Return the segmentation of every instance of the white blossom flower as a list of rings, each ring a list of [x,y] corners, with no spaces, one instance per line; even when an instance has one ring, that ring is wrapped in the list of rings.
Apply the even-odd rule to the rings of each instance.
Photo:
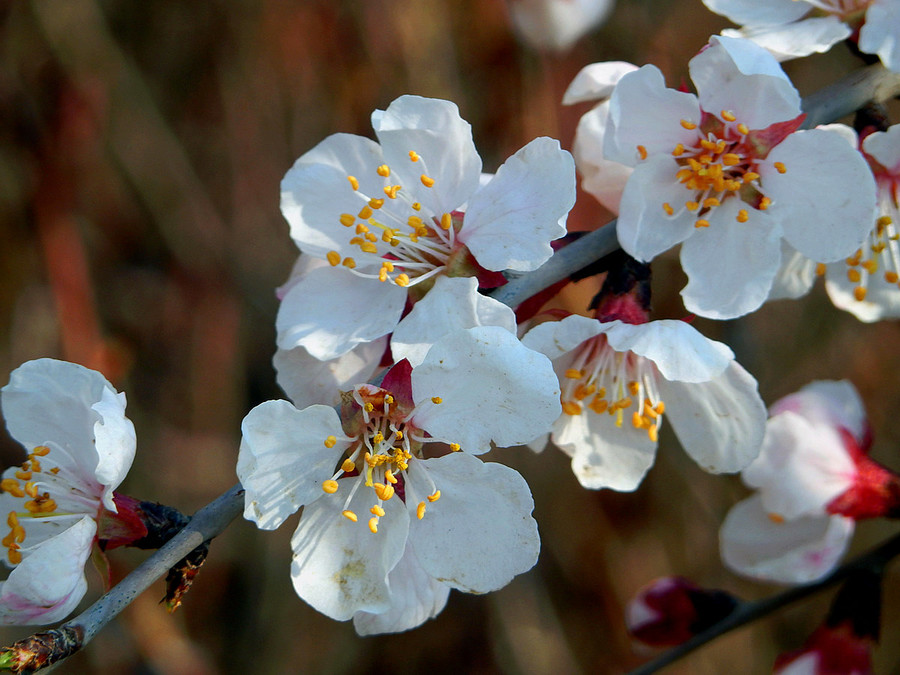
[[[743,481],[758,492],[737,505],[728,513],[720,533],[722,557],[726,564],[738,573],[755,578],[786,583],[806,583],[822,577],[831,570],[846,550],[857,519],[885,515],[896,511],[898,498],[898,478],[866,456],[870,436],[861,400],[849,382],[820,381],[812,383],[796,393],[782,399],[772,406],[760,455],[742,474]]]
[[[484,186],[480,185],[482,162],[475,149],[469,124],[462,120],[454,103],[405,95],[394,101],[385,111],[375,111],[372,120],[379,143],[349,134],[334,134],[297,160],[282,182],[282,211],[290,226],[292,237],[305,254],[328,260],[333,267],[312,270],[289,288],[283,299],[276,322],[280,349],[303,347],[314,357],[324,361],[346,353],[355,345],[390,333],[398,322],[408,299],[419,299],[436,275],[469,276],[508,269],[534,271],[552,255],[550,242],[565,234],[565,219],[575,200],[574,161],[553,139],[537,138],[508,159]]]
[[[113,494],[130,467],[134,457],[136,441],[132,423],[125,416],[125,394],[116,392],[101,374],[75,364],[49,359],[41,359],[24,364],[12,373],[10,383],[2,388],[2,408],[10,435],[30,451],[23,465],[6,470],[0,483],[0,512],[5,513],[9,532],[3,539],[9,565],[13,568],[7,580],[0,583],[0,624],[47,624],[63,619],[75,608],[88,588],[83,569],[97,535],[98,523],[106,512],[117,513]]]
[[[560,321],[540,324],[524,335],[523,344],[550,357],[561,383],[563,415],[554,423],[552,442],[572,457],[572,469],[582,485],[590,489],[609,488],[622,491],[635,490],[654,461],[658,431],[665,413],[684,448],[703,469],[715,473],[740,471],[756,457],[762,440],[766,412],[757,391],[756,381],[736,362],[727,346],[705,338],[688,324],[673,319],[636,324],[597,320],[573,314]]]
[[[733,318],[757,309],[768,296],[780,262],[782,236],[794,249],[820,262],[830,262],[848,256],[859,247],[872,222],[875,184],[863,158],[838,134],[822,129],[795,131],[802,120],[798,94],[771,55],[749,41],[715,36],[708,47],[690,61],[690,71],[699,96],[665,88],[660,70],[650,65],[622,77],[611,96],[604,158],[635,167],[622,194],[617,232],[624,251],[644,262],[682,241],[681,263],[690,281],[682,292],[685,305],[692,312],[712,318]]]
[[[535,48],[565,51],[582,37],[597,27],[608,17],[613,5],[613,0],[509,0],[508,4],[512,25],[525,42]]]
[[[781,61],[828,50],[839,41],[849,38],[858,30],[858,47],[863,52],[877,55],[885,67],[900,73],[900,52],[897,37],[900,32],[900,3],[895,0],[702,0],[708,8],[742,26],[740,30],[725,30],[722,35],[747,38],[766,48]]]
[[[359,385],[345,395],[340,414],[321,404],[298,410],[285,401],[269,401],[253,409],[245,419],[237,470],[246,491],[245,517],[264,529],[273,529],[303,505],[304,511],[292,541],[294,556],[291,574],[297,594],[316,609],[337,620],[353,619],[359,633],[405,631],[441,611],[449,587],[480,594],[499,588],[535,563],[539,544],[528,485],[514,470],[472,457],[488,450],[492,441],[503,446],[524,443],[545,432],[559,413],[559,388],[550,363],[541,355],[525,348],[505,327],[483,326],[449,333],[436,343],[414,369],[404,360],[389,371],[381,386]],[[427,456],[426,447],[436,442],[450,445],[452,453],[437,457]]]

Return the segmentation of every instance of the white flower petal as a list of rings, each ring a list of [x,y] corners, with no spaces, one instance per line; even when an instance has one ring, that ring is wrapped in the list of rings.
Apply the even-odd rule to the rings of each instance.
[[[866,285],[866,294],[864,300],[858,300],[855,295],[855,289],[860,285],[850,281],[847,276],[848,267],[843,260],[827,266],[825,287],[831,301],[837,308],[850,312],[861,321],[870,323],[886,319],[900,317],[900,287],[895,283],[889,283],[880,272],[869,276]]]
[[[708,339],[686,322],[678,320],[658,320],[640,324],[629,324],[619,321],[605,322],[601,324],[610,346],[620,352],[631,351],[654,362],[659,371],[665,379],[686,382],[704,382],[719,376],[734,358],[733,352],[724,344]]]
[[[104,387],[101,392],[101,399],[91,407],[100,418],[94,424],[95,447],[99,458],[95,473],[96,479],[105,487],[101,498],[106,509],[117,512],[112,493],[121,484],[133,463],[136,447],[136,437],[133,423],[125,416],[126,398],[124,393],[117,393],[110,387]]]
[[[895,72],[900,72],[900,12],[900,4],[895,0],[875,0],[867,9],[865,21],[860,31],[859,38],[859,47],[861,51],[878,55],[885,67]]]
[[[762,192],[773,200],[767,212],[781,222],[786,240],[798,251],[819,262],[830,262],[850,255],[857,249],[871,228],[876,215],[875,183],[870,170],[862,155],[851,147],[842,136],[829,130],[815,129],[793,133],[773,149],[759,169]],[[787,172],[780,175],[770,163],[783,162]]]
[[[581,343],[603,332],[603,324],[595,319],[578,315],[570,315],[559,321],[548,321],[533,328],[522,338],[522,343],[527,347],[543,354],[554,361],[566,355]]]
[[[835,16],[815,17],[781,25],[751,26],[738,30],[723,29],[722,36],[748,39],[767,50],[779,61],[783,61],[816,53],[826,52],[835,44],[849,37],[852,32],[848,25]]]
[[[407,290],[394,285],[356,276],[345,269],[321,268],[312,271],[289,290],[282,301],[276,321],[279,349],[291,349],[302,346],[313,356],[321,360],[332,359],[347,353],[359,343],[370,342],[392,331],[399,320],[406,301]]]
[[[450,590],[448,586],[430,577],[423,569],[408,542],[407,546],[401,559],[388,575],[388,583],[390,587],[391,605],[390,609],[380,614],[358,612],[353,617],[353,624],[357,634],[362,636],[405,631],[416,627],[440,613],[446,604]]]
[[[612,0],[515,0],[508,5],[513,26],[525,41],[535,48],[563,51],[569,48],[580,38],[602,22],[608,14],[612,6]]]
[[[452,102],[406,95],[395,99],[385,111],[373,115],[373,126],[381,143],[385,159],[392,172],[391,180],[401,185],[408,195],[415,195],[414,200],[419,202],[436,215],[452,211],[468,200],[478,187],[482,164],[473,142],[471,126],[460,117],[457,106]],[[423,173],[436,181],[431,189],[424,187],[420,179]],[[420,160],[414,163],[408,154],[412,151],[418,153]]]
[[[839,516],[811,517],[777,523],[767,516],[760,498],[756,496],[740,502],[731,509],[720,531],[720,543],[722,559],[735,572],[756,579],[792,584],[809,583],[820,579],[832,570],[841,558],[850,542],[854,527],[853,520]]]
[[[774,416],[786,411],[794,412],[819,425],[844,428],[859,442],[863,441],[868,431],[868,424],[864,407],[861,398],[852,384],[845,380],[840,381],[813,381],[797,392],[780,399],[770,407],[770,415]]]
[[[414,402],[418,405],[437,395],[444,400],[440,405],[425,404],[414,415],[415,425],[436,437],[459,443],[463,450],[477,455],[489,450],[491,441],[502,447],[527,443],[548,430],[561,411],[559,384],[551,363],[546,357],[526,347],[502,327],[484,326],[455,332],[444,337],[431,348],[422,364],[413,370],[411,378]]]
[[[410,522],[410,541],[422,566],[430,576],[454,588],[473,593],[486,593],[505,586],[515,576],[533,567],[537,560],[540,546],[537,525],[531,514],[534,505],[527,483],[515,470],[500,464],[483,462],[465,453],[452,454],[411,464],[413,486],[417,483],[416,471],[425,471],[441,492],[439,500],[428,504],[423,519],[412,518]]]
[[[713,473],[728,473],[740,471],[752,462],[759,453],[765,430],[766,412],[763,402],[758,393],[756,380],[736,362],[731,362],[722,374],[709,382],[693,383],[670,382],[663,380],[659,381],[660,395],[666,406],[666,415],[685,450],[703,470]]]
[[[565,93],[562,101],[563,105],[571,105],[583,102],[605,99],[609,97],[619,80],[626,74],[637,70],[638,66],[627,62],[619,61],[611,61],[590,64],[581,69],[570,84]]]
[[[796,299],[807,294],[814,284],[816,277],[816,263],[797,251],[786,242],[782,240],[781,245],[781,264],[770,289],[768,300],[789,299]]]
[[[690,311],[705,317],[717,319],[731,319],[756,310],[768,297],[774,277],[780,266],[781,243],[776,222],[764,212],[749,209],[749,220],[743,224],[736,220],[737,211],[747,205],[731,197],[707,217],[710,222],[709,228],[702,228],[682,245],[681,256],[682,267],[690,280],[682,292],[685,307]]]
[[[532,271],[544,263],[553,253],[550,242],[564,235],[566,218],[575,202],[575,166],[571,155],[560,148],[558,140],[542,137],[532,141],[504,162],[490,182],[471,197],[458,238],[468,247],[482,267],[494,271],[506,270]]]
[[[867,136],[863,141],[862,146],[865,152],[871,156],[891,173],[900,173],[900,125],[892,125],[885,131],[877,131]]]
[[[380,146],[371,139],[356,135],[344,133],[337,133],[329,136],[299,158],[288,172],[282,184],[282,192],[286,186],[295,186],[302,187],[302,183],[291,178],[301,166],[319,164],[337,169],[342,178],[340,182],[343,186],[350,187],[346,176],[354,176],[359,183],[361,193],[377,196],[381,192],[384,182],[382,177],[376,173],[376,168],[382,164],[384,160]],[[344,194],[352,194],[352,190],[348,190]]]
[[[787,23],[798,19],[811,10],[811,6],[804,2],[798,2],[794,0],[703,0],[704,4],[712,11],[725,16],[735,23],[739,24],[760,25],[767,25]]]
[[[301,507],[323,496],[322,482],[331,478],[341,454],[350,443],[340,440],[330,449],[323,444],[328,436],[344,437],[338,414],[330,407],[318,404],[300,411],[286,401],[267,401],[253,408],[242,422],[242,437],[237,464],[237,474],[245,490],[245,504],[244,517],[263,529],[275,529]]]
[[[800,113],[800,96],[773,56],[761,47],[748,40],[718,36],[713,36],[710,40],[710,45],[691,60],[689,66],[691,77],[697,88],[701,108],[717,116],[723,110],[731,112],[751,129],[764,129],[772,124],[796,118]]]
[[[501,326],[512,334],[516,334],[516,321],[514,312],[508,306],[478,292],[478,283],[476,277],[448,277],[440,276],[422,300],[416,303],[410,313],[399,322],[391,338],[391,349],[395,362],[406,358],[413,367],[419,365],[432,345],[443,336],[456,330],[485,325]]]
[[[624,188],[633,169],[622,164],[604,159],[603,153],[604,139],[607,132],[607,124],[609,108],[609,102],[605,101],[581,117],[577,127],[573,144],[573,154],[577,169],[582,174],[581,188],[592,195],[605,207],[617,215]]]
[[[380,521],[377,533],[372,533],[365,522],[374,498],[370,489],[361,488],[346,507],[359,515],[359,522],[353,522],[341,515],[346,497],[341,489],[334,495],[329,495],[306,506],[291,542],[294,553],[291,568],[291,574],[295,590],[300,597],[321,613],[340,621],[348,620],[356,613],[362,611],[378,614],[391,610],[391,596],[387,576],[401,558],[406,545],[409,523],[407,511],[398,497],[382,504],[386,514]]]
[[[84,566],[90,554],[96,530],[96,523],[90,517],[84,517],[55,536],[46,540],[28,554],[13,570],[6,581],[0,583],[0,624],[17,625],[51,624],[62,620],[74,610],[86,592],[87,584],[84,572]],[[26,537],[25,546],[30,543]]]

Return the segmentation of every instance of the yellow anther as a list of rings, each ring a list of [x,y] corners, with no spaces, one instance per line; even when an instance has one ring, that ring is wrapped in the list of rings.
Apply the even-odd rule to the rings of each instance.
[[[410,152],[409,150],[409,157],[412,162],[416,162],[419,160],[420,156],[416,152],[411,150]]]
[[[386,186],[384,189],[384,193],[391,199],[397,199],[397,194],[402,187],[399,185],[393,185],[391,186]]]
[[[700,144],[701,147],[706,150],[710,150],[714,151],[716,148],[716,143],[707,139],[701,139]]]
[[[325,447],[329,448],[333,448],[337,441],[336,437],[333,435],[328,435],[324,441]]]
[[[395,237],[398,231],[394,229],[390,228],[385,228],[381,238],[385,243],[389,243],[393,241],[396,241]]]
[[[748,126],[743,123],[741,123],[737,125],[737,129],[739,133],[743,135],[747,135],[750,131]]]
[[[632,396],[638,395],[640,388],[640,384],[636,381],[632,381],[628,383],[627,387]]]
[[[746,184],[750,183],[756,180],[761,176],[757,172],[748,171],[743,174],[742,179],[743,183]]]
[[[686,202],[685,203],[685,207],[690,211],[696,211],[700,208],[700,204],[698,202],[694,201],[688,201]]]
[[[378,517],[371,517],[368,522],[368,528],[373,534],[377,533],[378,529]]]
[[[847,277],[850,282],[855,283],[859,283],[861,280],[861,275],[860,270],[853,268],[847,270]]]
[[[337,492],[339,487],[337,481],[332,479],[330,479],[322,482],[322,490],[328,494],[333,494]]]
[[[760,210],[767,210],[771,203],[771,199],[765,196],[761,198],[758,208]]]
[[[868,271],[871,275],[877,272],[878,266],[877,260],[873,259],[870,259],[862,262],[862,267]]]
[[[731,112],[727,110],[721,110],[721,117],[724,121],[731,122],[736,121],[736,116]]]
[[[400,430],[396,430],[395,433],[396,438],[399,440],[403,438],[403,432]]]
[[[704,219],[698,219],[695,223],[695,228],[706,228],[710,226],[710,224],[708,220]]]
[[[749,217],[749,212],[745,209],[740,209],[736,217],[737,222],[744,223],[748,221]]]
[[[384,203],[384,199],[371,198],[368,203],[369,207],[375,210],[380,209]]]
[[[8,559],[11,564],[15,565],[21,563],[22,559],[21,553],[17,550],[10,548],[8,552]]]
[[[854,288],[854,296],[856,300],[861,302],[865,300],[867,293],[867,289],[863,287],[859,286],[859,287]]]
[[[815,272],[817,276],[824,276],[826,271],[826,265],[823,263],[817,263],[815,268]]]
[[[692,130],[697,128],[697,125],[687,120],[681,119],[680,123],[683,128],[687,130]]]
[[[420,177],[421,182],[425,187],[430,188],[435,184],[435,180],[424,174],[423,173]]]
[[[900,276],[897,272],[891,271],[887,271],[884,276],[886,282],[892,284],[898,283],[900,280]]]
[[[672,206],[667,202],[666,202],[662,204],[662,207],[664,211],[667,215],[671,216],[674,214],[674,210]]]
[[[657,414],[660,415],[664,414],[665,410],[665,405],[663,401],[659,401],[655,407],[654,409]]]
[[[13,495],[14,497],[21,498],[25,496],[25,494],[18,482],[12,478],[5,478],[0,481],[0,490]]]
[[[342,260],[342,265],[350,269],[354,269],[356,267],[356,263],[354,259],[351,257],[347,257]]]
[[[375,405],[370,402],[366,402],[364,407],[367,412],[371,412],[374,411],[374,406]]]
[[[366,240],[373,243],[378,241],[378,236],[373,233],[369,232],[366,232],[364,236]]]
[[[441,217],[440,224],[441,228],[446,231],[450,229],[452,225],[452,218],[450,213],[444,213]]]
[[[582,408],[579,402],[573,401],[563,401],[561,405],[562,405],[562,411],[566,414],[572,416],[580,415],[582,412]]]
[[[394,495],[395,491],[393,487],[390,484],[386,485],[382,483],[374,483],[373,487],[376,494],[382,501],[388,501]]]
[[[649,440],[654,443],[658,442],[658,428],[656,425],[652,425],[647,428]]]
[[[393,272],[394,270],[394,264],[389,261],[383,261],[382,264],[382,269],[383,269],[388,272]]]
[[[360,210],[358,217],[361,219],[366,220],[373,215],[373,210],[367,205]]]
[[[587,386],[584,385],[584,383],[580,383],[575,387],[574,395],[577,400],[582,400],[588,396],[592,395],[596,390],[596,386],[592,384]]]
[[[332,266],[336,266],[340,263],[341,259],[340,254],[335,251],[331,251],[326,254],[326,258],[331,265]]]
[[[386,394],[384,398],[385,403],[389,404],[389,405],[394,403],[394,397],[390,394]]]
[[[734,153],[727,153],[722,156],[723,165],[728,166],[735,166],[740,164],[741,160],[740,156]]]
[[[673,150],[671,154],[676,157],[680,156],[684,153],[685,149],[683,145],[684,144],[678,143]]]
[[[390,469],[389,469],[385,471],[385,479],[391,484],[396,484],[399,480],[395,477]]]
[[[415,211],[420,211],[422,207],[420,203],[418,202],[413,202],[411,206]]]
[[[456,452],[460,452],[461,450],[461,446],[457,443],[450,443],[450,445],[451,451]]]
[[[373,254],[377,253],[377,246],[373,243],[365,241],[367,242],[360,242],[359,246],[362,252]]]
[[[384,441],[384,437],[382,433],[381,432],[377,432],[373,437],[373,443],[378,444],[382,443]]]
[[[644,420],[642,416],[641,416],[639,412],[635,411],[632,415],[632,423],[635,428],[641,428],[644,424]]]
[[[781,174],[785,174],[787,170],[785,165],[781,162],[774,162],[773,166],[774,166],[777,171]]]
[[[645,160],[647,158],[648,154],[646,147],[642,145],[638,145],[637,150],[641,160]]]
[[[341,465],[341,470],[346,473],[353,472],[356,468],[355,462],[349,458],[345,458]]]
[[[342,510],[342,515],[349,520],[353,522],[358,522],[358,517],[354,512],[350,510]]]
[[[36,446],[32,451],[31,455],[38,456],[45,456],[49,454],[50,448],[46,446]]]
[[[32,472],[24,470],[17,470],[14,475],[21,480],[27,481],[31,480],[32,476]]]
[[[882,215],[876,220],[876,224],[880,231],[893,223],[893,219],[887,215]]]
[[[583,378],[585,373],[581,370],[570,368],[565,371],[565,377],[569,379],[579,379]]]
[[[684,168],[679,170],[676,174],[676,178],[679,182],[683,183],[694,176],[693,171],[687,168]]]
[[[390,169],[386,163],[377,167],[376,172],[379,176],[387,177],[391,174]]]
[[[57,474],[60,470],[60,468],[58,467],[54,467],[50,469],[50,473],[55,474]]]
[[[370,513],[378,517],[384,517],[385,513],[384,509],[378,505],[373,505],[370,509]]]
[[[359,235],[360,234],[365,234],[370,232],[368,226],[363,223],[358,223],[355,228],[355,233]]]
[[[7,518],[7,524],[9,527],[14,529],[19,526],[18,518],[15,511],[10,511]]]
[[[779,514],[773,513],[768,513],[767,516],[772,523],[778,524],[782,524],[785,522],[785,518]]]
[[[340,223],[346,227],[352,227],[355,222],[355,217],[350,214],[345,213],[340,215]]]
[[[437,490],[432,494],[428,496],[427,495],[427,500],[432,503],[433,503],[439,500],[441,496],[441,490]]]
[[[426,508],[426,504],[423,500],[423,502],[418,503],[416,511],[417,519],[422,520],[425,514]]]
[[[408,226],[415,230],[423,227],[424,223],[422,219],[416,216],[410,216],[407,222]]]
[[[436,397],[432,397],[431,400],[434,404],[441,404],[442,402],[442,398],[438,396],[434,396]]]
[[[720,200],[714,197],[709,197],[703,201],[703,208],[711,208],[716,207],[720,205]]]
[[[394,280],[395,284],[401,287],[404,287],[408,285],[410,280],[408,275],[404,273],[400,273]]]
[[[348,174],[347,178],[351,185],[353,190],[356,191],[359,189],[359,183],[357,179],[353,176]]]
[[[386,269],[385,268],[381,268],[378,274],[378,278],[380,282],[386,282],[388,279],[388,273]]]

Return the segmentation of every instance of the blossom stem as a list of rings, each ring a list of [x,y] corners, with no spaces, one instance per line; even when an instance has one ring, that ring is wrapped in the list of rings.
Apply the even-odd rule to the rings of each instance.
[[[836,82],[821,89],[802,99],[801,107],[807,115],[801,128],[810,129],[818,125],[831,123],[855,112],[872,102],[880,103],[900,95],[900,74],[888,70],[879,63],[853,71]]]
[[[658,671],[723,634],[770,614],[782,608],[841,582],[859,571],[868,571],[881,574],[884,566],[900,553],[900,532],[874,549],[839,567],[822,580],[811,584],[798,586],[756,602],[746,602],[739,604],[733,612],[716,624],[633,671],[628,675],[649,675]]]

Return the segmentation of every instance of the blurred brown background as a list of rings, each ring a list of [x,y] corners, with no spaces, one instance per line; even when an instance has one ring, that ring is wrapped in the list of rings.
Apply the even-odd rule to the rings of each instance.
[[[270,361],[274,348],[275,287],[285,280],[297,253],[278,210],[279,179],[297,157],[333,131],[371,135],[369,114],[405,92],[452,99],[470,123],[488,171],[536,135],[558,136],[567,148],[585,106],[564,110],[558,103],[569,80],[588,62],[613,59],[658,64],[674,87],[686,80],[689,56],[727,23],[694,0],[619,0],[609,22],[562,56],[538,54],[511,35],[503,0],[227,1],[20,0],[0,3],[0,381],[26,359],[53,355],[101,370],[128,398],[139,441],[138,457],[122,491],[193,512],[233,484],[241,418],[254,404],[279,395]],[[544,546],[539,565],[500,592],[480,598],[454,592],[443,615],[409,634],[360,639],[348,625],[320,616],[295,597],[288,577],[290,524],[271,534],[238,520],[213,544],[211,555],[181,611],[169,617],[157,603],[164,591],[158,583],[58,672],[125,673],[619,673],[643,662],[623,631],[622,604],[656,575],[679,574],[755,598],[776,589],[739,580],[721,567],[716,532],[727,509],[746,493],[737,478],[707,476],[688,460],[667,431],[656,465],[638,493],[587,492],[578,486],[562,453],[509,450],[494,454],[522,471],[533,487]],[[872,415],[878,459],[899,470],[898,324],[867,325],[831,308],[820,288],[803,301],[775,303],[743,321],[694,324],[708,335],[729,342],[770,402],[813,379],[850,377],[860,389]],[[799,646],[824,615],[828,596],[810,601],[720,640],[669,670],[674,673],[767,672],[777,652]],[[858,65],[842,46],[787,68],[806,94]],[[898,586],[894,573],[888,577],[883,646],[876,657],[879,673],[900,669]],[[671,255],[654,265],[657,316],[684,316],[677,293],[685,282]],[[570,221],[574,229],[590,229],[610,216],[583,194]],[[894,530],[887,524],[862,524],[854,546],[860,551]],[[117,579],[146,556],[142,552],[115,551],[111,556]],[[20,449],[3,435],[3,465],[20,462]],[[0,629],[3,645],[32,631]],[[98,576],[89,569],[90,601],[100,594]],[[577,306],[591,289],[568,299]]]

